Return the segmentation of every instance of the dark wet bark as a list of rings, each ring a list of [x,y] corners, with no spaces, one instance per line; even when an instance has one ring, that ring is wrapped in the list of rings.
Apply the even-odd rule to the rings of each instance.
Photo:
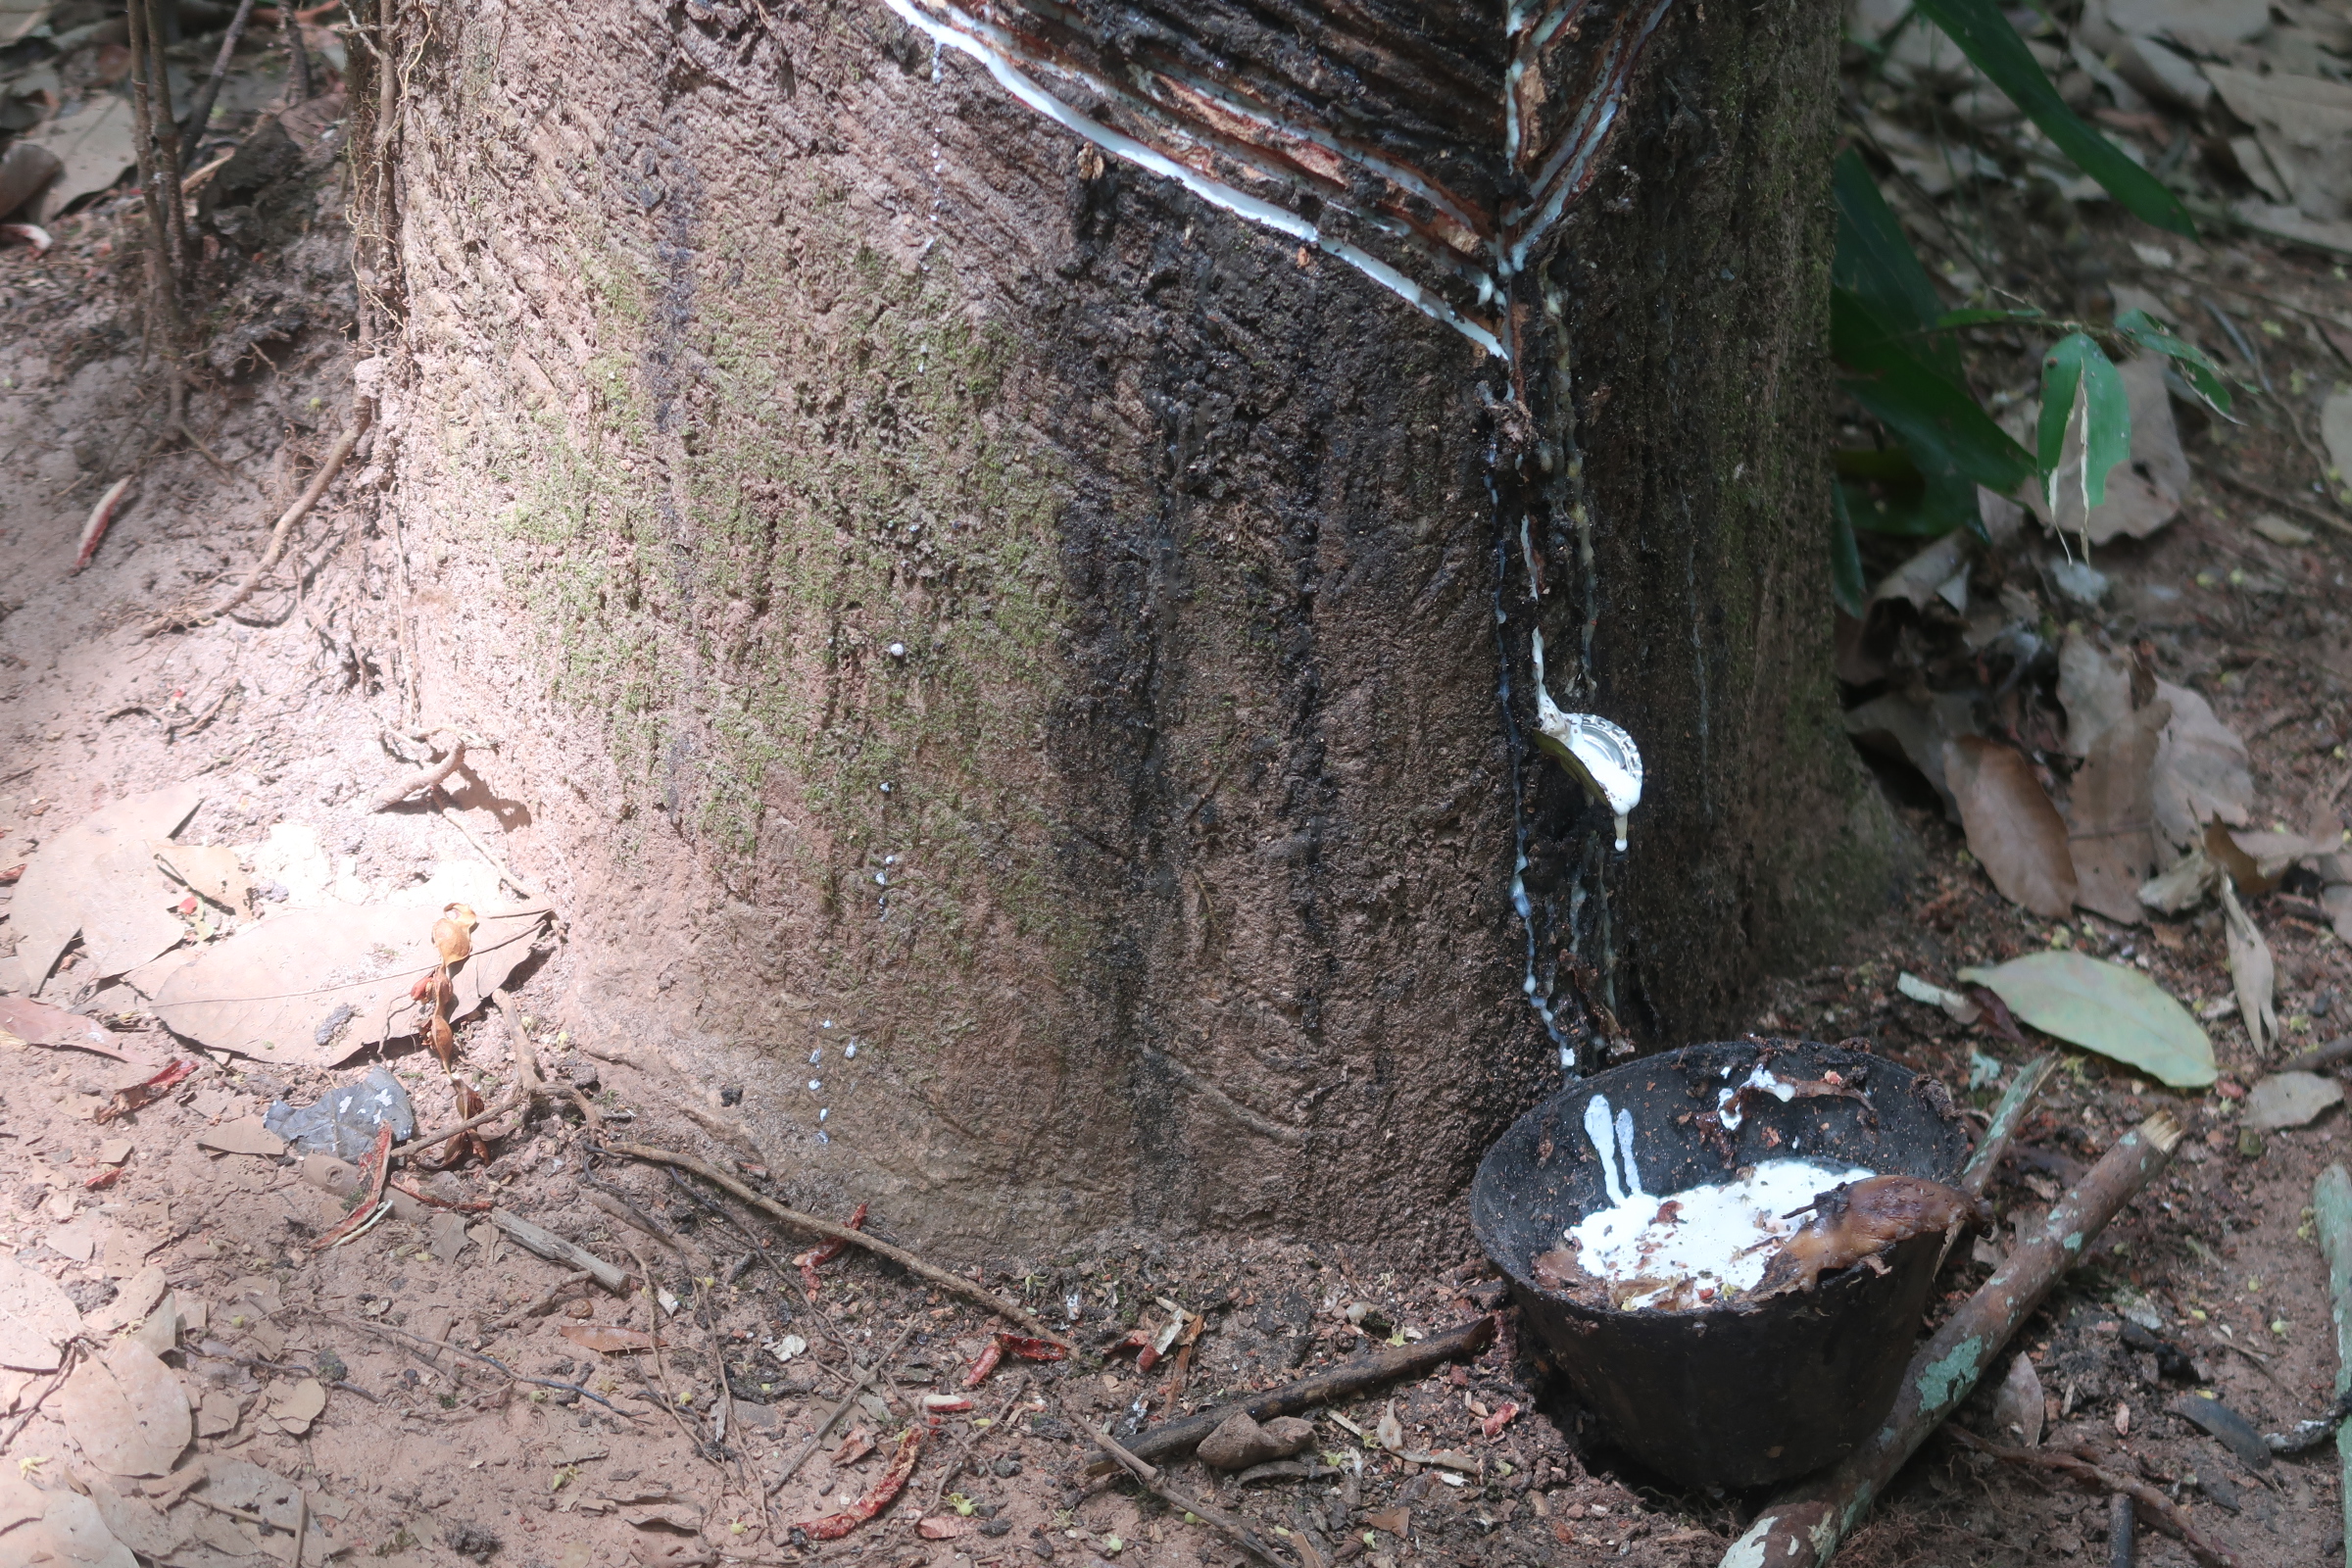
[[[1106,1227],[1267,1229],[1435,1244],[1486,1140],[1557,1079],[1560,1048],[1605,1054],[1570,971],[1645,1045],[1725,1029],[1766,963],[1811,950],[1881,887],[1885,862],[1829,702],[1821,361],[1833,14],[1683,4],[1649,41],[1589,186],[1500,301],[1432,283],[1518,350],[1510,366],[1343,264],[1091,147],[874,6],[680,6],[514,2],[389,26],[420,55],[384,133],[393,250],[370,274],[398,318],[384,435],[428,706],[504,727],[497,787],[537,815],[517,851],[573,910],[565,1021],[578,1031],[657,1039],[712,1078],[748,1077],[741,1113],[810,1201],[852,1188],[951,1248],[1025,1248]],[[1428,69],[1396,67],[1434,26],[1369,3],[1303,29],[1283,6],[1186,11],[1245,74],[1363,110],[1330,73],[1375,76],[1430,164],[1508,209],[1512,171],[1449,137],[1487,124],[1447,83],[1494,69],[1472,12],[1439,27]],[[1618,720],[1642,744],[1649,783],[1621,857],[1606,812],[1522,743],[1534,716],[1528,633],[1542,626],[1560,702]],[[1531,941],[1509,895],[1523,828],[1537,987],[1561,1015],[1556,1037],[1527,1000]]]

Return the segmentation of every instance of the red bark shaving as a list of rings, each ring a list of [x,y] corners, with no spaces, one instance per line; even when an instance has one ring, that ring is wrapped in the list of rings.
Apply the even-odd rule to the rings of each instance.
[[[874,1518],[900,1494],[912,1473],[927,1430],[924,1426],[909,1426],[902,1435],[889,1468],[870,1490],[844,1510],[798,1523],[796,1527],[811,1541],[832,1541],[844,1538],[860,1525]]]
[[[1059,1361],[1065,1359],[1067,1353],[1063,1348],[1049,1341],[1012,1335],[1008,1333],[999,1333],[996,1337],[997,1344],[1006,1352],[1019,1358],[1034,1361]]]
[[[135,1111],[163,1097],[198,1070],[200,1063],[195,1059],[173,1057],[164,1068],[148,1079],[117,1092],[106,1105],[100,1108],[93,1119],[99,1122],[106,1122]]]
[[[392,1136],[389,1122],[380,1123],[375,1142],[363,1165],[361,1173],[365,1197],[337,1224],[312,1244],[312,1250],[321,1250],[334,1245],[366,1223],[375,1212],[382,1201],[389,1169],[388,1159]]]
[[[816,1272],[817,1267],[838,1257],[848,1247],[849,1243],[834,1239],[795,1257],[794,1261],[799,1268],[806,1292],[812,1298],[821,1289],[821,1281]],[[861,1230],[868,1214],[868,1204],[859,1203],[845,1227],[852,1230]]]
[[[982,1352],[975,1363],[962,1380],[961,1387],[967,1390],[977,1388],[995,1369],[1000,1362],[1004,1352],[1004,1337],[1000,1334]]]

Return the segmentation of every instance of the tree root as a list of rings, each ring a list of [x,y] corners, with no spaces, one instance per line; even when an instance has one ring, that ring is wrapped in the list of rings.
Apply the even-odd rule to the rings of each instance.
[[[235,587],[194,616],[176,613],[157,618],[142,628],[142,636],[203,624],[229,612],[252,595],[265,575],[280,561],[294,527],[313,508],[339,473],[369,422],[369,405],[362,402],[354,420],[331,446],[308,485],[276,522],[270,543],[260,561]]]

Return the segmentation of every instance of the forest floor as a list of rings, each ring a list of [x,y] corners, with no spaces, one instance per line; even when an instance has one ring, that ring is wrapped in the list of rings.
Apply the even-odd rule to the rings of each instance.
[[[217,319],[188,420],[210,457],[169,429],[126,259],[138,202],[120,192],[49,221],[53,249],[0,248],[0,1556],[49,1531],[85,1563],[496,1562],[522,1568],[753,1562],[1187,1564],[1240,1559],[1229,1537],[1121,1481],[1091,1478],[1086,1422],[1122,1432],[1503,1312],[1492,1349],[1322,1409],[1298,1460],[1242,1478],[1172,1460],[1167,1484],[1248,1520],[1288,1561],[1679,1565],[1716,1563],[1764,1497],[1680,1490],[1616,1453],[1546,1366],[1463,1221],[1457,1265],[1414,1270],[1361,1250],[1262,1243],[988,1259],[967,1278],[1071,1339],[1075,1360],[1005,1359],[958,1407],[937,1410],[1006,1324],[969,1298],[858,1249],[802,1265],[809,1241],[714,1188],[611,1150],[621,1139],[699,1154],[766,1184],[717,1084],[656,1052],[592,1051],[549,1017],[564,974],[563,914],[531,904],[532,829],[468,771],[384,809],[375,798],[424,758],[389,600],[401,593],[396,542],[372,533],[365,442],[295,533],[295,550],[235,616],[194,614],[262,557],[271,521],[305,488],[352,407],[351,295],[338,176],[318,114],[248,194],[269,244],[216,254]],[[2223,1081],[2178,1095],[2099,1056],[2069,1052],[1991,1189],[2003,1232],[1955,1254],[1932,1317],[1966,1296],[2079,1171],[2146,1113],[2171,1105],[2191,1127],[2171,1169],[2106,1231],[2017,1337],[2044,1396],[2045,1447],[2088,1443],[2164,1492],[2242,1564],[2315,1562],[2343,1548],[2333,1451],[2250,1468],[2170,1406],[2201,1390],[2274,1432],[2326,1406],[2337,1372],[2312,1183],[2348,1151],[2344,1108],[2264,1132],[2245,1125],[2248,1089],[2352,1014],[2352,964],[2310,876],[2246,902],[2275,957],[2280,1039],[2258,1050],[2237,1017],[2224,912],[2210,905],[2136,921],[2034,916],[2002,897],[1924,779],[1886,765],[1919,863],[1900,901],[1835,964],[1776,982],[1752,1022],[1757,1035],[1857,1038],[1986,1107],[2032,1051],[1896,989],[2058,945],[2133,963],[2209,1022]],[[2075,625],[2200,695],[2247,750],[2255,826],[2334,833],[2352,762],[2351,528],[2323,492],[2292,404],[2352,377],[2352,289],[2333,261],[2230,230],[2155,248],[2093,209],[2057,225],[1990,204],[2020,284],[2110,309],[2119,284],[2192,309],[2226,296],[2260,337],[2260,359],[2230,368],[2281,389],[2238,425],[2182,417],[2189,481],[2162,524],[2100,549],[2095,603],[2062,599],[2034,540],[1973,557],[1963,597],[2001,607],[1990,628]],[[266,1054],[194,1051],[162,1024],[172,964],[235,929],[329,929],[363,909],[402,911],[416,946],[445,901],[514,910],[500,1006],[462,990],[458,1053],[493,1103],[527,1071],[550,1086],[528,1113],[497,1120],[491,1157],[432,1178],[351,1241],[321,1247],[347,1210],[351,1167],[287,1150],[261,1118],[348,1083],[357,1012],[338,1006]],[[1857,1567],[2104,1560],[2105,1498],[1933,1438],[1840,1556]],[[833,1544],[794,1530],[870,1493],[910,1429],[931,1434],[896,1505]],[[457,1121],[451,1084],[411,1034],[384,1057],[425,1127]],[[491,1204],[657,1288],[609,1290],[489,1221]],[[90,510],[120,475],[136,476],[102,539],[80,551]],[[126,1111],[117,1094],[177,1060],[196,1071]],[[399,1003],[415,970],[377,964],[348,986]],[[74,831],[91,821],[136,833],[129,861]],[[1990,1437],[1993,1376],[1955,1418]],[[2180,1543],[2143,1530],[2143,1561],[2188,1562]],[[1139,1329],[1171,1354],[1148,1371],[1121,1342]],[[1870,540],[1869,562],[1888,571],[1911,547]],[[100,875],[59,875],[58,842]]]

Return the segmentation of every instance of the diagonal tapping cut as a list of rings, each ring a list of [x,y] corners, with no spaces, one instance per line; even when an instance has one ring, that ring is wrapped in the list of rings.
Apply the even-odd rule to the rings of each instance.
[[[1375,0],[1275,0],[1248,8],[1228,0],[1148,0],[1107,13],[1048,0],[885,0],[894,12],[941,45],[973,56],[1017,99],[1116,157],[1182,183],[1209,202],[1324,250],[1498,357],[1511,358],[1505,298],[1541,243],[1594,179],[1642,56],[1675,0],[1565,0],[1546,6],[1401,8]]]

